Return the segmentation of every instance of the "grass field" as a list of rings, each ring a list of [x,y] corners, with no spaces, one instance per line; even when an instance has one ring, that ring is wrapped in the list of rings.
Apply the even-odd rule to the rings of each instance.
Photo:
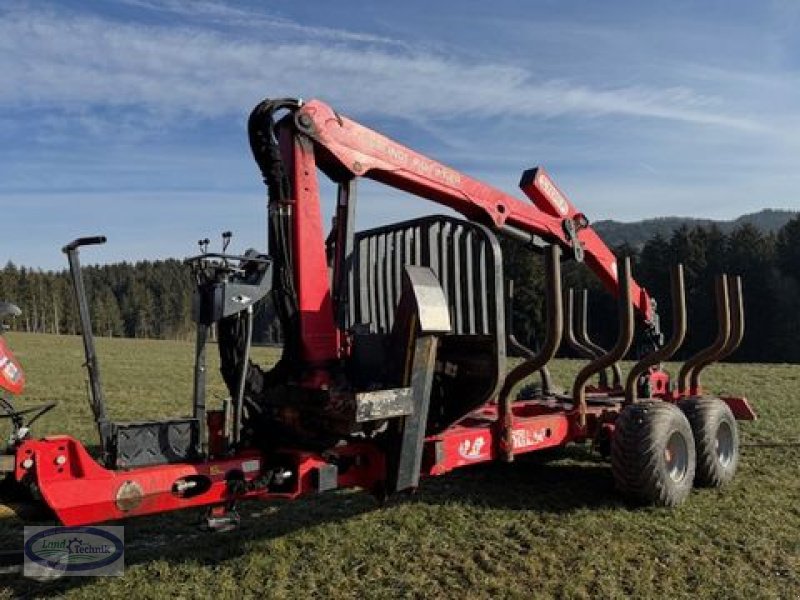
[[[0,598],[31,596],[193,598],[197,597],[354,598],[586,598],[595,597],[800,598],[800,365],[719,365],[709,369],[705,386],[713,391],[744,393],[754,404],[761,420],[741,425],[744,450],[737,479],[727,489],[696,491],[685,505],[675,510],[630,508],[615,494],[608,465],[580,447],[563,459],[543,465],[532,458],[512,464],[477,467],[424,482],[417,494],[380,506],[368,495],[349,490],[287,504],[257,503],[242,506],[243,527],[237,532],[209,535],[195,529],[200,513],[184,512],[126,522],[126,575],[121,578],[80,578],[41,584],[17,578],[0,578]],[[114,419],[184,415],[189,409],[192,345],[183,343],[129,340],[98,340],[104,383]],[[37,433],[69,433],[95,443],[87,401],[79,338],[13,334],[8,337],[28,374],[27,404],[58,399],[59,407],[41,421]],[[0,521],[0,548],[20,548],[21,525]],[[557,360],[553,372],[563,386],[581,363]],[[221,381],[215,378],[210,387],[212,398],[223,398]],[[269,360],[269,352],[259,350],[262,360]]]

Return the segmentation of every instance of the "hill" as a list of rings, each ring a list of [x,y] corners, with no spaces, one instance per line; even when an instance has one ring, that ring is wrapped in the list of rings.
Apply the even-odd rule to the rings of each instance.
[[[800,211],[765,209],[758,212],[743,215],[733,220],[717,220],[687,217],[663,217],[631,222],[621,222],[613,220],[602,220],[592,223],[593,227],[602,238],[612,247],[626,243],[638,249],[648,240],[658,234],[667,237],[675,230],[685,225],[692,227],[708,227],[714,225],[720,228],[723,233],[728,233],[737,227],[746,224],[751,224],[764,233],[776,232],[795,216],[799,215]]]

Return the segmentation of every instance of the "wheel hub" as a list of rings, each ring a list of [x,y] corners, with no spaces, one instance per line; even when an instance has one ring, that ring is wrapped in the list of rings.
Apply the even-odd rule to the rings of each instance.
[[[717,431],[715,438],[715,449],[718,461],[723,467],[727,467],[733,459],[734,453],[734,442],[733,433],[730,426],[727,422],[722,422]]]
[[[685,476],[687,471],[689,459],[688,446],[684,437],[679,431],[674,431],[669,438],[664,451],[664,458],[667,472],[673,481],[678,482],[682,480]]]

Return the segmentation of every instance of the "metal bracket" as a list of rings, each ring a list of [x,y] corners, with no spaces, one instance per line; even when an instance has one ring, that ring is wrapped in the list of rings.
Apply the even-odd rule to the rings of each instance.
[[[501,442],[501,451],[504,459],[508,462],[513,461],[513,442],[512,435],[513,425],[512,404],[510,396],[512,389],[521,381],[546,365],[555,355],[561,342],[564,322],[562,308],[562,295],[560,261],[561,252],[559,246],[551,245],[546,248],[544,255],[546,282],[546,305],[547,323],[544,341],[539,354],[523,362],[508,373],[499,394],[498,399],[500,410],[500,425],[502,429]]]
[[[682,344],[684,340],[687,327],[685,290],[683,266],[679,264],[674,266],[670,274],[671,282],[671,293],[673,314],[672,325],[672,335],[667,344],[642,358],[637,362],[628,374],[625,387],[625,404],[635,403],[638,398],[638,380],[650,367],[670,359]]]
[[[586,384],[593,375],[623,358],[630,348],[632,343],[635,329],[633,307],[630,289],[631,279],[630,257],[622,257],[617,260],[619,279],[619,296],[618,300],[620,329],[617,341],[613,348],[606,354],[593,360],[579,372],[574,382],[572,394],[574,402],[579,412],[579,426],[586,427]]]
[[[514,289],[514,280],[508,280],[506,287],[506,309],[505,313],[506,319],[507,348],[515,351],[524,358],[531,359],[535,357],[535,352],[517,340],[514,332],[513,311]],[[551,375],[547,366],[545,364],[539,371],[543,394],[550,394],[553,390],[553,384]]]
[[[580,295],[580,304],[577,308],[577,314],[578,322],[576,328],[576,336],[579,342],[591,349],[597,357],[601,356],[607,352],[605,348],[594,342],[590,337],[588,333],[588,290],[582,289]],[[622,378],[621,369],[618,362],[611,364],[612,378],[611,386],[616,389],[622,388],[621,383]],[[608,385],[608,380],[605,369],[600,374],[601,385]]]
[[[393,331],[396,342],[405,341],[402,380],[403,385],[410,386],[413,400],[413,413],[394,422],[396,434],[399,438],[399,448],[396,455],[390,458],[390,472],[388,485],[391,492],[418,487],[428,417],[438,341],[438,334],[446,333],[451,330],[448,306],[440,285],[432,270],[426,267],[405,266],[403,288]]]
[[[562,228],[570,244],[574,260],[577,262],[583,262],[584,258],[584,249],[578,237],[578,227],[573,219],[564,219],[562,222]]]
[[[575,330],[580,330],[580,326],[576,327],[575,323],[577,316],[576,305],[574,299],[574,290],[570,287],[564,296],[565,331],[564,336],[567,345],[582,358],[592,360],[596,359],[606,351],[596,352],[594,348],[586,344],[583,340],[579,340]],[[608,380],[604,369],[599,372],[601,386],[607,386]]]
[[[225,533],[239,528],[241,521],[241,517],[233,505],[227,506],[223,505],[209,508],[207,512],[204,520],[200,525],[200,530],[213,533]]]
[[[700,393],[699,377],[703,370],[712,363],[730,355],[739,345],[744,335],[744,314],[741,277],[730,277],[725,274],[720,274],[715,280],[715,294],[717,310],[718,326],[717,336],[711,345],[701,350],[687,360],[681,368],[678,378],[679,391],[682,396],[688,394],[695,395]],[[733,304],[735,311],[731,313],[731,304]]]

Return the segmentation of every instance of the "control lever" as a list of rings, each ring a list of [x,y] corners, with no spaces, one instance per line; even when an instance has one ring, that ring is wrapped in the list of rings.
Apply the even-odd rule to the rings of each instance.
[[[89,393],[90,405],[98,431],[104,464],[110,465],[113,425],[108,418],[97,356],[94,341],[89,304],[83,279],[79,255],[79,248],[83,246],[103,244],[108,240],[105,236],[95,236],[78,238],[64,246],[62,250],[67,256],[74,292],[77,302],[86,362],[85,363],[89,380]]]

